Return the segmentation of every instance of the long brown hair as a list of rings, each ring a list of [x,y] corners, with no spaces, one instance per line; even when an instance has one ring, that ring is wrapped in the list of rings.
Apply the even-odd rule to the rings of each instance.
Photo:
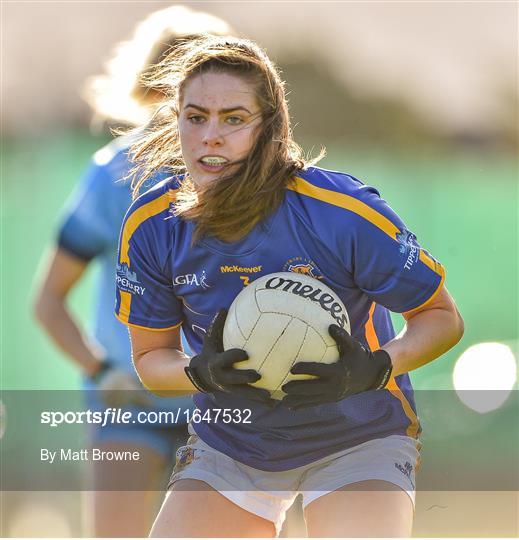
[[[215,236],[225,241],[234,241],[248,234],[256,224],[279,207],[283,200],[286,186],[297,171],[322,158],[323,152],[312,162],[305,160],[301,148],[293,141],[284,84],[279,73],[264,51],[252,41],[228,37],[224,38],[205,35],[179,45],[148,78],[148,84],[167,93],[170,101],[143,131],[141,137],[132,148],[131,155],[136,164],[132,184],[135,197],[146,180],[160,171],[168,171],[176,175],[184,175],[174,206],[174,213],[195,223],[194,241],[205,235]],[[255,141],[249,154],[229,172],[213,182],[195,187],[187,172],[182,158],[178,129],[178,115],[186,82],[197,75],[209,72],[226,73],[243,77],[253,85],[261,114],[261,121],[256,128]]]

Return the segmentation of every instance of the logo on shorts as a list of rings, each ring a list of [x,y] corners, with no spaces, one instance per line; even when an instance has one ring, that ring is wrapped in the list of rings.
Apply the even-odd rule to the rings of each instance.
[[[142,286],[138,281],[136,273],[131,271],[130,270],[127,263],[123,263],[121,264],[117,264],[116,273],[116,281],[118,288],[124,292],[127,292],[133,294],[143,295],[145,291],[145,287]]]
[[[323,279],[323,276],[313,261],[307,258],[303,257],[295,257],[290,259],[285,263],[283,267],[283,271],[288,272],[292,272],[307,275],[315,279]]]
[[[413,467],[410,462],[406,461],[404,465],[401,464],[396,462],[394,463],[395,467],[396,468],[409,479],[413,486],[414,486],[414,484],[412,478],[413,471]]]

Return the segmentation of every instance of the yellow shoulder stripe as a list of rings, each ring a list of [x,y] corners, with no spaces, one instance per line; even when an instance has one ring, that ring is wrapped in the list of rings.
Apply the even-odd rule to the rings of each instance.
[[[119,258],[119,264],[127,263],[130,267],[130,261],[128,256],[130,239],[138,227],[146,220],[162,212],[168,208],[175,195],[178,190],[170,190],[157,198],[142,206],[129,216],[124,225],[122,233]],[[128,292],[120,291],[120,301],[118,318],[122,322],[128,325],[131,308],[132,295]]]
[[[136,230],[143,222],[157,214],[161,213],[168,208],[177,190],[170,190],[158,198],[140,207],[126,220],[122,234],[120,252],[120,264],[124,263],[129,264],[128,252],[130,239]]]
[[[422,249],[420,249],[419,256],[420,261],[422,262],[435,272],[441,276],[444,272],[442,265],[433,259]]]
[[[353,212],[370,222],[386,233],[390,237],[397,241],[397,234],[401,233],[400,229],[384,216],[366,204],[351,196],[315,186],[300,177],[294,177],[294,184],[289,184],[288,188],[296,192]]]

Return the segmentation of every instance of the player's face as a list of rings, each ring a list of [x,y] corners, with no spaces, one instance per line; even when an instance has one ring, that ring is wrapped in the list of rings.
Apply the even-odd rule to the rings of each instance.
[[[255,130],[261,121],[261,115],[255,94],[254,86],[242,77],[223,73],[206,73],[195,76],[187,82],[184,88],[180,107],[178,124],[183,158],[189,174],[195,184],[200,186],[213,181],[219,177],[232,171],[229,166],[248,155],[255,140]]]

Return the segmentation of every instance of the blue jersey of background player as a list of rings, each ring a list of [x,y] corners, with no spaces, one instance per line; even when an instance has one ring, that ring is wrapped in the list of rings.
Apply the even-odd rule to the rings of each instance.
[[[179,445],[186,441],[185,412],[193,405],[190,397],[166,400],[152,396],[143,389],[133,368],[127,330],[113,317],[114,273],[118,235],[123,217],[131,201],[130,183],[122,181],[130,169],[127,153],[128,139],[120,138],[97,152],[71,199],[66,206],[58,235],[37,294],[35,309],[38,320],[53,340],[84,373],[88,409],[122,407],[133,412],[131,424],[110,423],[105,426],[91,425],[90,443],[101,451],[123,451],[138,452],[139,461],[115,462],[99,460],[93,463],[87,495],[93,499],[87,506],[87,535],[102,537],[145,537],[150,528],[158,499],[156,495],[163,486],[165,472]],[[143,87],[141,76],[180,40],[207,32],[219,34],[229,34],[229,26],[219,18],[181,6],[174,6],[152,13],[138,25],[131,40],[118,45],[105,73],[89,80],[86,98],[95,112],[96,119],[105,119],[113,125],[136,125],[149,119],[164,96],[158,89]],[[100,266],[95,285],[95,311],[92,332],[95,342],[88,338],[66,305],[67,296],[93,260]],[[146,415],[160,409],[171,413],[166,424]]]
[[[131,140],[127,137],[120,137],[96,152],[83,177],[65,207],[57,238],[58,249],[87,264],[94,260],[98,263],[99,267],[94,289],[95,302],[91,333],[103,350],[103,361],[107,364],[95,378],[87,377],[84,381],[86,389],[102,391],[100,395],[95,392],[89,393],[89,403],[98,407],[134,404],[162,410],[186,410],[193,406],[190,397],[162,399],[144,391],[138,379],[131,361],[131,348],[127,330],[113,315],[114,278],[117,256],[118,232],[127,210],[131,203],[131,189],[127,177],[131,164],[128,159],[128,147]],[[167,455],[170,449],[168,437],[161,444],[158,439],[155,446]],[[130,441],[138,439],[134,426],[127,429]],[[112,437],[106,428],[98,433],[104,439]],[[153,432],[141,436],[150,444],[153,439]],[[180,414],[179,424],[185,424],[186,415]],[[150,183],[161,180],[160,173]]]
[[[208,237],[193,245],[193,224],[170,214],[179,183],[174,180],[165,181],[138,199],[128,212],[122,231],[117,277],[117,314],[124,324],[159,330],[181,325],[193,352],[201,352],[205,331],[219,309],[230,305],[245,283],[266,274],[283,271],[305,271],[333,289],[349,310],[352,336],[368,348],[376,350],[395,336],[389,312],[409,312],[430,301],[441,288],[444,278],[444,268],[418,245],[414,236],[375,190],[349,175],[316,168],[298,172],[281,206],[242,240],[231,243]],[[404,373],[391,381],[388,391],[357,394],[333,405],[299,412],[280,407],[261,409],[250,425],[205,421],[192,424],[195,431],[209,445],[243,463],[261,470],[280,471],[299,467],[342,449],[357,445],[371,439],[396,434],[417,437],[419,428],[409,377]],[[195,403],[202,413],[213,408],[247,408],[247,401],[224,392],[195,394]],[[309,437],[308,423],[313,426]]]

